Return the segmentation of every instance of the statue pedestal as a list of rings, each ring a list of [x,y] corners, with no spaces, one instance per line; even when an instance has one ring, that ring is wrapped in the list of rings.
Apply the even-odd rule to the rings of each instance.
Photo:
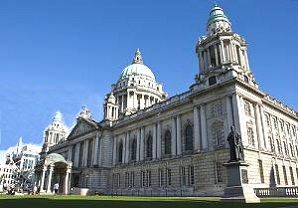
[[[227,178],[228,176],[227,186],[224,191],[224,195],[221,199],[221,201],[226,202],[233,202],[254,203],[260,203],[260,199],[255,195],[253,188],[248,183],[247,168],[249,164],[243,161],[236,161],[234,162],[229,162],[224,164],[224,165],[227,169]]]

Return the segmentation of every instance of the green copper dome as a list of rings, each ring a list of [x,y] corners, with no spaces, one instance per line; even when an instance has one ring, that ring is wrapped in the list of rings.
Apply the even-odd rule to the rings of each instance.
[[[231,24],[228,18],[224,13],[223,9],[220,7],[216,5],[212,8],[212,9],[210,13],[210,15],[208,21],[208,25],[212,24],[212,23],[220,21],[224,21],[230,24]]]
[[[152,71],[147,66],[143,64],[143,61],[140,50],[138,48],[135,53],[135,55],[132,64],[126,67],[122,72],[120,76],[120,80],[124,79],[132,75],[140,75],[148,77],[154,80],[155,80],[155,77]]]
[[[132,64],[128,66],[122,71],[122,72],[120,76],[120,80],[124,79],[132,75],[141,75],[146,76],[155,80],[155,77],[152,71],[148,67],[143,64]]]

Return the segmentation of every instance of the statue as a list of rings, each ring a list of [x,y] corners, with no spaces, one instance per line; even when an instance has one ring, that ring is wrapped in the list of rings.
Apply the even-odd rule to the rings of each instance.
[[[232,162],[239,161],[243,160],[243,148],[241,142],[241,136],[237,133],[234,130],[234,126],[231,126],[231,132],[229,133],[227,141],[229,142],[230,150],[230,161],[228,162]]]

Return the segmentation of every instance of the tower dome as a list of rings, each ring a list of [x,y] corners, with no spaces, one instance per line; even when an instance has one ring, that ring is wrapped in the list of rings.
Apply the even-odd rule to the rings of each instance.
[[[215,35],[219,33],[228,32],[232,32],[232,25],[229,19],[225,14],[223,9],[217,5],[214,5],[210,12],[208,20],[207,27],[208,35],[210,36]]]
[[[144,65],[140,50],[138,48],[135,53],[135,55],[131,65],[127,66],[122,72],[120,76],[120,80],[121,80],[133,75],[139,75],[144,76],[153,80],[155,80],[155,76],[150,68],[149,68],[145,65]]]
[[[211,9],[208,21],[208,25],[209,25],[215,22],[222,21],[226,22],[230,24],[231,24],[228,18],[225,14],[222,8],[217,5],[213,5],[215,6]]]

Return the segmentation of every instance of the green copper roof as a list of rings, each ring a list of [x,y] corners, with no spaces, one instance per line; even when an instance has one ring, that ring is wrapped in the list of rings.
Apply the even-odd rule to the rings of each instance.
[[[155,77],[152,71],[146,65],[142,64],[132,64],[128,66],[122,71],[122,72],[120,76],[120,80],[121,80],[133,75],[141,75],[149,77],[155,80]]]
[[[223,9],[220,7],[216,5],[212,8],[212,9],[210,13],[210,15],[208,21],[208,25],[209,25],[215,22],[220,21],[224,21],[230,23],[230,22],[228,18],[224,13]]]
[[[133,75],[141,75],[149,77],[155,80],[155,77],[153,73],[150,68],[149,68],[145,65],[144,65],[141,53],[139,49],[137,49],[131,65],[127,66],[122,72],[120,76],[120,80],[121,80]]]

